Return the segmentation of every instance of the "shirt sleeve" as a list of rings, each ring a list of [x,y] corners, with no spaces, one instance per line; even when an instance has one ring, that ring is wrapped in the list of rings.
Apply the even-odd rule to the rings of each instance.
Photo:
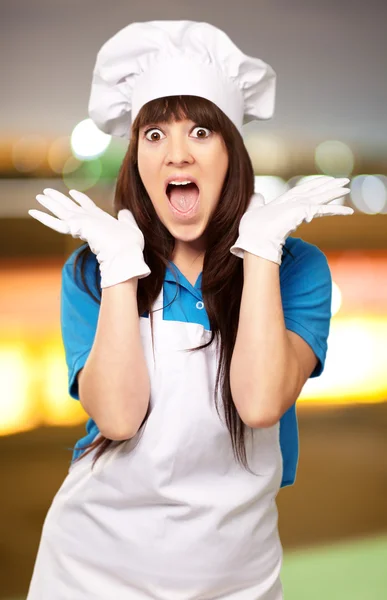
[[[317,377],[323,372],[327,350],[327,343],[330,327],[331,311],[332,281],[330,269],[325,254],[317,247],[296,237],[289,248],[295,258],[287,254],[285,267],[281,274],[281,295],[286,328],[296,333],[308,343],[319,361],[310,377]]]
[[[86,290],[81,277],[81,260],[77,263],[76,272],[74,277],[74,260],[79,248],[67,260],[62,269],[61,302],[61,330],[68,372],[68,387],[69,395],[73,398],[79,400],[78,382],[76,377],[78,372],[85,364],[91,350],[94,341],[97,325],[100,305]],[[94,255],[89,257],[85,264],[85,279],[94,296],[98,297],[95,282],[96,259]]]

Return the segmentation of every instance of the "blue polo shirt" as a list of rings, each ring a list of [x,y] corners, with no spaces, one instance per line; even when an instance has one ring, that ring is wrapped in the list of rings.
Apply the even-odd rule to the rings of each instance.
[[[286,328],[298,334],[309,344],[318,359],[318,364],[310,377],[318,377],[324,369],[331,314],[331,297],[332,283],[330,270],[325,256],[319,248],[298,238],[288,237],[285,245],[293,256],[284,251],[280,271],[280,288]],[[80,273],[80,263],[78,263],[75,280],[73,274],[74,259],[84,245],[72,253],[65,263],[62,270],[61,307],[61,328],[68,372],[68,385],[69,395],[73,398],[79,400],[77,373],[85,364],[93,344],[97,326],[99,311],[99,303],[92,299],[83,286]],[[177,284],[170,267],[167,267],[163,285],[163,292],[166,306],[163,313],[164,320],[194,322],[203,325],[206,329],[210,328],[201,292],[201,273],[193,286],[173,263],[170,263],[178,279]],[[294,403],[280,419],[280,443],[283,461],[283,475],[281,487],[292,485],[295,480],[298,462],[299,443],[296,406]],[[99,430],[93,419],[89,418],[86,424],[87,434],[78,441],[73,449],[72,462],[85,450],[78,448],[93,441]],[[95,274],[97,260],[94,254],[90,254],[86,264],[86,280],[90,288],[97,297]],[[176,284],[179,285],[179,293],[173,302],[176,292]],[[98,270],[98,286],[100,291],[100,275]],[[147,311],[141,316],[148,317]]]

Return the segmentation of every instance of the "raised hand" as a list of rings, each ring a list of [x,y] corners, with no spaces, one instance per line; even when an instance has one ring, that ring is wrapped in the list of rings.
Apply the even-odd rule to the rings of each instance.
[[[246,251],[281,265],[282,259],[282,249],[287,237],[304,221],[309,222],[315,217],[343,215],[352,215],[354,211],[351,207],[328,203],[349,193],[350,189],[342,186],[348,183],[349,179],[323,176],[314,178],[294,187],[267,204],[261,194],[254,194],[246,211],[242,217],[239,226],[239,235],[234,245],[230,248],[230,252],[242,259]]]
[[[117,219],[101,209],[84,193],[71,189],[68,194],[75,200],[72,200],[62,193],[50,188],[46,188],[43,193],[36,196],[38,202],[53,213],[57,218],[38,210],[30,209],[28,214],[45,225],[63,234],[68,234],[86,241],[100,264],[102,288],[111,286],[134,277],[142,278],[150,274],[150,270],[143,258],[144,238],[131,212],[127,208],[119,211]]]

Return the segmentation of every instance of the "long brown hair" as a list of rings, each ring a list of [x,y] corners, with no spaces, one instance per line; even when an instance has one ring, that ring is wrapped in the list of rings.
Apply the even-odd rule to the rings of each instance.
[[[242,137],[236,127],[216,105],[204,98],[193,96],[173,96],[153,100],[143,106],[132,125],[131,140],[119,171],[114,201],[114,217],[123,207],[130,210],[144,236],[145,244],[143,253],[144,259],[152,272],[149,276],[138,280],[137,297],[139,316],[148,311],[152,322],[151,308],[161,290],[165,275],[165,271],[174,249],[174,238],[158,217],[142,182],[137,166],[138,137],[140,128],[151,123],[179,121],[185,118],[222,135],[228,152],[229,164],[219,202],[206,230],[207,243],[202,272],[202,295],[212,334],[209,342],[191,351],[206,347],[217,337],[220,342],[220,354],[215,388],[218,388],[221,376],[221,396],[223,400],[227,427],[230,433],[234,455],[237,461],[251,472],[247,464],[245,441],[246,426],[239,416],[232,398],[229,373],[237,332],[243,283],[243,260],[230,253],[229,249],[237,239],[239,222],[254,191],[254,171]],[[99,303],[102,298],[98,283],[99,263],[96,263],[95,279],[99,297],[95,297],[86,282],[84,272],[87,255],[93,253],[87,244],[78,254],[74,263],[74,278],[76,274],[77,263],[81,259],[81,274],[83,283],[88,293]],[[110,445],[112,441],[102,436],[82,448],[87,450],[77,460],[98,447],[92,466]],[[150,413],[149,408],[139,430],[143,430]]]

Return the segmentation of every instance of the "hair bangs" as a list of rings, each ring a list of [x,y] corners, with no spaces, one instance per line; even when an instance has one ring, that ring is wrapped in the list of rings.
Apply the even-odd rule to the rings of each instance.
[[[136,120],[136,125],[139,129],[150,124],[160,123],[170,123],[174,121],[181,121],[185,119],[189,119],[198,125],[205,127],[213,131],[218,132],[222,131],[222,119],[220,115],[223,114],[215,104],[208,100],[198,96],[186,95],[171,96],[155,99],[145,104],[142,108]]]

